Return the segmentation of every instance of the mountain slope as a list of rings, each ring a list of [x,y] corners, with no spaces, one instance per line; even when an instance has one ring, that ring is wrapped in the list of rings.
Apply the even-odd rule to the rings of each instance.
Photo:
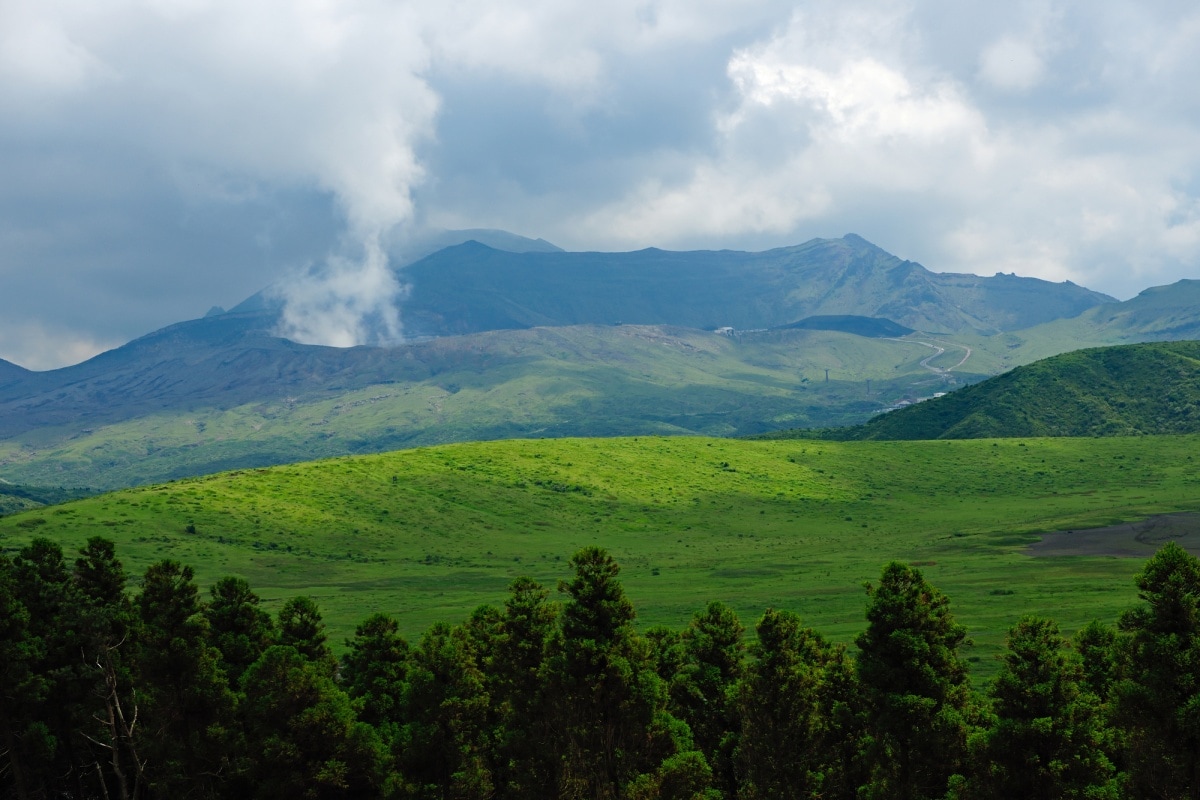
[[[1200,280],[1181,280],[1172,285],[1148,288],[1130,300],[1098,306],[1069,319],[1064,318],[1003,335],[1009,349],[1020,353],[1021,359],[1026,363],[1077,348],[1154,341],[1170,341],[1200,339]]]
[[[452,441],[524,437],[668,434],[746,435],[782,427],[854,424],[884,405],[915,393],[928,394],[946,385],[919,363],[930,354],[923,344],[822,331],[782,330],[726,336],[690,329],[629,325],[527,329],[442,338],[394,348],[312,348],[264,338],[252,346],[205,349],[175,331],[130,344],[131,353],[112,352],[104,369],[94,366],[92,375],[27,396],[0,400],[0,476],[24,483],[64,483],[110,488],[230,469]],[[984,376],[956,371],[954,380],[978,380]]]
[[[22,380],[26,379],[32,374],[29,370],[7,361],[0,359],[0,386],[10,382]]]
[[[1180,341],[1095,348],[1068,353],[1040,361],[934,399],[878,417],[866,425],[845,433],[848,439],[922,439],[1047,436],[1106,436],[1200,432],[1200,341]]]

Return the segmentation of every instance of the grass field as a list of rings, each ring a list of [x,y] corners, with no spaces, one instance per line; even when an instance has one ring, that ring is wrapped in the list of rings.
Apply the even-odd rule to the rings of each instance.
[[[38,534],[75,548],[93,534],[113,538],[132,573],[165,556],[192,564],[204,586],[226,573],[243,575],[273,606],[302,592],[318,599],[337,644],[372,610],[391,612],[412,637],[437,620],[458,621],[480,603],[500,603],[512,578],[527,574],[549,584],[566,575],[566,561],[578,547],[594,543],[609,549],[623,566],[622,579],[645,624],[681,625],[711,598],[731,603],[749,627],[769,605],[791,609],[836,640],[849,641],[863,628],[864,587],[891,558],[915,563],[948,595],[975,642],[968,652],[981,675],[989,673],[1007,628],[1024,612],[1050,614],[1070,632],[1095,617],[1108,622],[1137,599],[1132,581],[1140,560],[1099,556],[1034,558],[1024,552],[1039,532],[1097,527],[1163,513],[1200,510],[1199,436],[1170,437],[888,442],[748,441],[692,437],[538,440],[459,444],[237,472],[124,491],[0,519],[0,546],[11,551]]]

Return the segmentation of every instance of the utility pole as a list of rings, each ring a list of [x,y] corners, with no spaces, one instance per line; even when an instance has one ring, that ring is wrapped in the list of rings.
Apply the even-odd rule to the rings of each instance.
[[[829,369],[825,369],[825,382],[828,383],[829,381]]]

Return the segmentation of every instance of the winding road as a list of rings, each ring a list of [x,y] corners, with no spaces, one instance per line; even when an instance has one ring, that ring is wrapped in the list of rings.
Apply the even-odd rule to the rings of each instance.
[[[972,350],[967,346],[936,340],[926,341],[888,337],[894,341],[913,343],[929,347],[937,351],[918,362],[921,366],[938,375],[945,375],[965,364],[972,354]],[[945,368],[934,366],[930,362],[946,352],[946,347],[962,348],[964,354],[960,361],[949,367]]]

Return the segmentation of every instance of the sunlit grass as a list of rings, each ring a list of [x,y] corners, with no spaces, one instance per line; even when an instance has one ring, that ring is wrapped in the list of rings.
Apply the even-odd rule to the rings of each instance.
[[[883,442],[741,441],[693,437],[539,440],[460,444],[229,473],[125,491],[0,519],[0,544],[10,550],[37,534],[76,548],[93,534],[112,538],[133,573],[166,556],[193,565],[204,586],[225,574],[241,574],[273,604],[302,592],[317,597],[338,643],[373,610],[393,613],[410,636],[438,620],[458,621],[478,604],[502,602],[509,580],[527,574],[551,585],[566,574],[566,560],[581,546],[594,543],[609,549],[623,566],[622,579],[645,624],[681,625],[710,599],[726,600],[750,623],[768,606],[787,607],[836,640],[849,641],[863,627],[864,582],[877,578],[881,565],[893,558],[915,563],[947,594],[976,642],[971,651],[986,673],[1009,625],[1027,611],[1055,616],[1068,632],[1094,618],[1110,621],[1134,600],[1135,560],[1097,557],[1034,559],[1022,552],[1040,531],[1098,526],[1164,512],[1200,509],[1200,481],[1193,460],[1200,437]]]

